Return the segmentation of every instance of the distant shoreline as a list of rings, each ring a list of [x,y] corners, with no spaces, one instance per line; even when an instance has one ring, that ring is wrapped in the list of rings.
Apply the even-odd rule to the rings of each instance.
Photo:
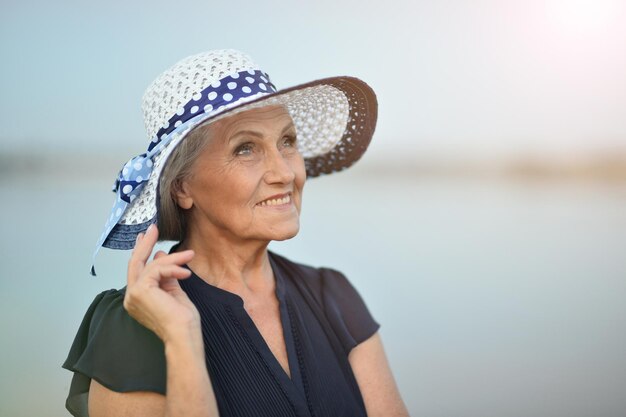
[[[466,177],[495,178],[517,180],[534,180],[626,182],[626,151],[619,152],[599,152],[577,155],[522,156],[516,155],[487,158],[473,157],[453,159],[439,156],[428,156],[420,155],[413,157],[402,155],[371,156],[366,154],[351,170],[357,175],[365,177],[373,175],[381,177],[395,176],[437,178],[461,178]],[[61,154],[18,152],[3,152],[0,156],[0,177],[4,179],[47,176],[64,177],[77,176],[99,178],[113,178],[125,162],[117,156],[97,153]]]

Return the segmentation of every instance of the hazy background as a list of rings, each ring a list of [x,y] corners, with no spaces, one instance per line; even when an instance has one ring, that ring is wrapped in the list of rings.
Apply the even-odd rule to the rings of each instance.
[[[163,70],[187,55],[210,49],[233,47],[250,53],[279,88],[331,75],[355,75],[367,81],[377,92],[380,108],[377,132],[365,157],[349,171],[309,181],[305,189],[301,234],[290,241],[272,244],[274,250],[300,262],[341,269],[357,287],[378,321],[392,368],[412,416],[440,417],[579,416],[617,417],[626,415],[626,36],[626,2],[615,0],[330,2],[220,2],[48,2],[40,1],[0,2],[0,252],[0,416],[66,416],[63,404],[72,374],[60,368],[85,311],[97,292],[124,285],[127,253],[103,250],[98,260],[98,278],[88,276],[91,253],[114,197],[109,189],[121,164],[147,147],[139,101],[146,86]]]

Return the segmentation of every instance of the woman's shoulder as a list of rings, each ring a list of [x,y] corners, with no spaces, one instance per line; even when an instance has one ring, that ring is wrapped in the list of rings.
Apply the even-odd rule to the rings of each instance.
[[[88,308],[83,320],[83,325],[88,318],[91,331],[95,330],[93,325],[101,322],[106,317],[110,315],[115,315],[121,319],[126,319],[124,312],[123,303],[126,287],[119,289],[111,289],[103,291],[96,295]]]
[[[269,251],[273,260],[277,262],[285,272],[290,273],[300,281],[304,281],[321,295],[323,291],[331,293],[334,291],[342,292],[342,290],[347,289],[354,290],[354,288],[344,273],[334,268],[326,266],[316,267],[299,262],[291,260],[282,255]]]
[[[292,261],[283,256],[273,253],[274,259],[287,271],[296,287],[300,289],[300,292],[312,294],[324,315],[340,339],[346,352],[348,352],[355,346],[368,338],[377,331],[380,325],[373,317],[364,300],[358,291],[345,274],[336,269],[328,267],[315,267]]]
[[[304,278],[310,282],[320,284],[328,277],[342,276],[340,278],[345,279],[345,275],[336,269],[326,266],[321,266],[317,267],[289,259],[285,256],[272,251],[268,251],[272,259],[289,272],[296,272],[300,278]]]
[[[87,310],[82,320],[78,333],[83,336],[87,336],[85,342],[92,341],[95,337],[99,342],[108,343],[113,340],[117,340],[130,344],[146,339],[152,342],[157,336],[138,322],[128,314],[123,304],[126,290],[126,286],[120,289],[111,289],[103,291],[95,296]]]
[[[308,292],[312,293],[318,303],[323,304],[327,287],[325,284],[329,277],[339,276],[339,279],[347,279],[342,273],[334,269],[327,267],[316,267],[289,259],[282,255],[269,251],[271,258],[280,268],[284,275],[298,286],[301,290],[305,289]]]
[[[87,310],[78,329],[67,358],[62,366],[75,373],[79,380],[95,379],[109,389],[119,392],[146,390],[165,393],[165,367],[164,346],[161,340],[151,331],[132,318],[124,308],[123,303],[126,288],[106,290],[96,295]]]

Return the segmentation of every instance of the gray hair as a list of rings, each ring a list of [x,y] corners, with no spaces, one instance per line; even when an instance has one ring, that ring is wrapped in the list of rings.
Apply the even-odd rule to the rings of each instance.
[[[181,188],[183,181],[189,178],[192,172],[194,163],[203,150],[209,138],[208,136],[210,123],[196,127],[187,135],[175,149],[168,159],[160,177],[158,216],[159,240],[184,241],[188,221],[186,211],[178,205],[176,195]]]

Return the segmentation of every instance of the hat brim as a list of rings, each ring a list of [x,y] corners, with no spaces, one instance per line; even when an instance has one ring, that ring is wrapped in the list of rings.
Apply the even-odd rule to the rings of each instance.
[[[319,89],[327,86],[342,94],[346,101],[346,113],[341,118],[342,130],[337,139],[330,139],[331,145],[319,152],[310,152],[300,149],[304,157],[308,177],[315,177],[340,171],[349,167],[359,160],[368,147],[376,127],[378,106],[375,93],[370,86],[358,78],[346,76],[340,76],[321,79],[291,87],[267,94],[225,109],[198,122],[193,128],[251,109],[274,104],[285,104],[296,125],[299,143],[304,142],[301,121],[306,116],[298,118],[293,112],[289,105],[295,101],[309,101]],[[322,103],[318,102],[306,103],[308,109],[320,110],[319,107],[326,106],[314,117],[325,119],[330,118],[329,113],[336,112],[336,108],[330,108],[329,103]],[[323,133],[312,140],[318,142],[329,141]],[[311,120],[310,123],[316,123],[320,120]],[[184,136],[188,134],[191,128]]]

